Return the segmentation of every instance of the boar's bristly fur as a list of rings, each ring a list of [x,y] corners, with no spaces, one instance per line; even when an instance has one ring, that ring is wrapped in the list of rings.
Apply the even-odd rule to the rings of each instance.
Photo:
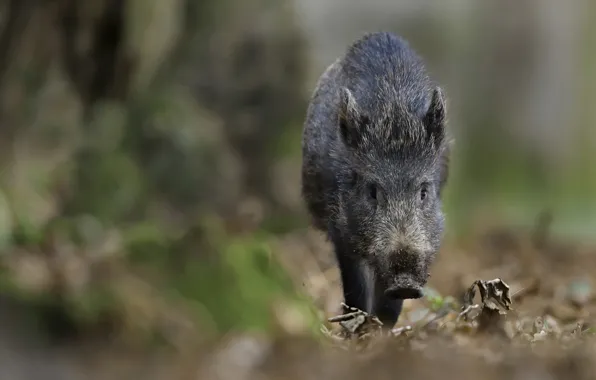
[[[402,38],[390,33],[381,32],[368,34],[352,44],[344,55],[329,66],[319,79],[308,109],[303,134],[302,194],[315,227],[325,232],[333,244],[340,271],[345,301],[349,306],[356,307],[378,316],[386,327],[392,327],[399,317],[404,299],[420,297],[429,275],[429,268],[440,246],[444,228],[444,219],[440,197],[447,180],[449,145],[446,130],[446,110],[443,90],[429,78],[421,59]]]

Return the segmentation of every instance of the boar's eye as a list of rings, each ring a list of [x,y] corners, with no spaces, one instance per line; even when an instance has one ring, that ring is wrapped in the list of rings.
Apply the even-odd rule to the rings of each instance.
[[[374,201],[377,201],[378,192],[377,187],[376,185],[371,183],[372,184],[368,184],[368,188],[367,189],[369,198]]]
[[[420,189],[420,198],[423,202],[428,196],[428,184],[425,183],[424,185],[423,183]]]
[[[383,188],[377,184],[373,182],[367,182],[363,189],[364,195],[370,203],[376,207],[378,205],[384,202],[384,196]]]

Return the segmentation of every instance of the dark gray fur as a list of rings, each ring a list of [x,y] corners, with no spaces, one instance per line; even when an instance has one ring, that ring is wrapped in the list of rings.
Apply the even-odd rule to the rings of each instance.
[[[315,227],[325,232],[333,244],[341,273],[345,302],[350,306],[356,307],[378,316],[387,327],[392,327],[399,317],[404,299],[421,297],[421,291],[429,276],[429,269],[442,240],[444,221],[440,197],[448,175],[448,143],[445,124],[445,101],[440,87],[433,83],[427,74],[422,61],[405,40],[391,33],[380,32],[365,35],[349,47],[345,55],[329,66],[320,78],[308,109],[303,134],[302,194]]]

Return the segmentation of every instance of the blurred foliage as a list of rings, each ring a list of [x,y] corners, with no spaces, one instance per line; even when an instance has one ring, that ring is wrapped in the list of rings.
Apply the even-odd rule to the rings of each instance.
[[[2,157],[1,224],[3,257],[0,281],[4,293],[17,299],[28,299],[54,316],[36,312],[56,333],[55,319],[77,331],[80,326],[104,326],[107,319],[116,331],[131,317],[137,327],[144,325],[133,304],[182,303],[193,323],[215,334],[238,328],[272,330],[272,303],[293,304],[313,324],[313,311],[273,256],[265,226],[293,228],[297,206],[277,196],[272,175],[277,166],[297,157],[303,110],[306,104],[303,88],[306,67],[305,43],[287,3],[256,0],[239,2],[179,0],[170,2],[97,0],[85,2],[67,0],[49,3],[6,1],[2,3],[0,90]],[[134,302],[128,298],[138,286],[152,289],[146,299],[137,294]],[[148,329],[160,332],[158,322]]]

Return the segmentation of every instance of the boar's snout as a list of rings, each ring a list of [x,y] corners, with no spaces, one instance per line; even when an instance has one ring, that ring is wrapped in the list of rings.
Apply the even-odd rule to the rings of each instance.
[[[385,291],[385,295],[390,298],[395,299],[417,299],[423,296],[423,284],[418,281],[412,276],[405,274],[400,274],[390,283],[388,287]]]

